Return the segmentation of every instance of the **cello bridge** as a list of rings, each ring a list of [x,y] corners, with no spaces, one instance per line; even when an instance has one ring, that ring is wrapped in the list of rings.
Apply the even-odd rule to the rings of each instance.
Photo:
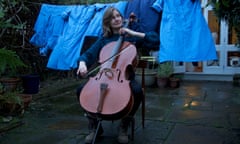
[[[104,70],[105,77],[106,76],[111,79],[114,77],[114,73],[113,73],[112,69],[106,68]]]

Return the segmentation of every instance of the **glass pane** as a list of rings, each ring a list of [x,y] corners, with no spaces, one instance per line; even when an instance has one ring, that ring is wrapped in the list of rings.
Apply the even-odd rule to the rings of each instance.
[[[212,33],[213,38],[216,44],[219,44],[220,40],[220,23],[219,21],[212,10],[210,11],[208,11],[208,23],[210,30]]]
[[[207,65],[208,67],[213,66],[219,66],[220,64],[219,63],[220,57],[220,53],[221,52],[217,51],[217,60],[215,60],[207,61]]]
[[[183,66],[183,62],[175,62],[175,64],[174,62],[175,66]]]
[[[237,37],[236,32],[233,27],[229,27],[228,34],[228,44],[236,44],[237,42]]]
[[[189,72],[202,72],[202,62],[186,62],[186,71]]]
[[[240,67],[240,52],[238,51],[230,51],[229,53],[228,51],[227,58],[227,66],[234,67]]]

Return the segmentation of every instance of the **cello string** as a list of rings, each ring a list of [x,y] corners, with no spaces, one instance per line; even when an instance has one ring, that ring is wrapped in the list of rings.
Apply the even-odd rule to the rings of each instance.
[[[122,50],[118,53],[110,57],[104,61],[103,61],[101,65],[97,66],[92,70],[87,73],[84,77],[86,77],[93,73],[94,72],[98,69],[100,68],[100,66],[113,58],[117,57],[118,56],[127,50],[129,47],[126,47],[126,48]]]
[[[129,48],[126,48],[122,50],[119,52],[116,51],[116,48],[119,47],[120,47],[120,45],[116,45],[112,52],[111,56],[107,59],[101,63],[101,65],[96,66],[94,69],[89,72],[84,76],[82,77],[86,78],[87,77],[94,72],[100,68],[100,66],[108,61],[112,60],[113,62],[114,58],[115,58],[121,54],[121,53],[127,49]],[[129,25],[129,19],[125,19],[123,22],[122,28],[123,27],[128,27]],[[118,41],[119,41],[122,43],[121,41],[122,41],[124,36],[126,35],[124,34],[122,35],[121,35]],[[118,43],[120,42],[116,42]]]

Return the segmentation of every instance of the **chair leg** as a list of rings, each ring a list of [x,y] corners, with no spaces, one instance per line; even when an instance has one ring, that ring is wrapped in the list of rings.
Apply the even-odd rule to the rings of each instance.
[[[143,94],[142,103],[142,128],[146,127],[145,126],[145,93]]]

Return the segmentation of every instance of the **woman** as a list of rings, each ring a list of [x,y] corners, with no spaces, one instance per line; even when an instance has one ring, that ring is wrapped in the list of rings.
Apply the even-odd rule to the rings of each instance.
[[[128,28],[122,28],[123,22],[123,17],[117,9],[113,7],[109,7],[105,12],[103,16],[102,27],[103,25],[103,36],[100,37],[84,54],[80,56],[79,61],[79,66],[77,71],[77,75],[81,75],[82,76],[86,75],[88,71],[88,67],[89,67],[97,61],[98,61],[98,57],[101,50],[105,45],[111,42],[118,40],[119,36],[123,34],[128,35],[124,37],[124,41],[132,42],[137,43],[141,42],[142,43],[146,43],[159,44],[158,34],[154,32],[142,33],[131,30]],[[137,110],[142,100],[143,93],[142,90],[141,85],[137,83],[134,79],[134,71],[129,71],[130,88],[131,88],[134,98],[134,104],[132,109],[128,116],[122,119],[120,125],[120,129],[118,139],[118,143],[128,143],[128,139],[127,130],[132,117],[133,117]],[[89,128],[90,134],[85,137],[85,143],[90,143],[93,141],[96,130],[97,124],[97,119],[95,115],[86,112],[89,123]],[[80,86],[77,91],[77,97],[79,97],[83,86]],[[102,126],[99,131],[98,136],[103,133]]]

